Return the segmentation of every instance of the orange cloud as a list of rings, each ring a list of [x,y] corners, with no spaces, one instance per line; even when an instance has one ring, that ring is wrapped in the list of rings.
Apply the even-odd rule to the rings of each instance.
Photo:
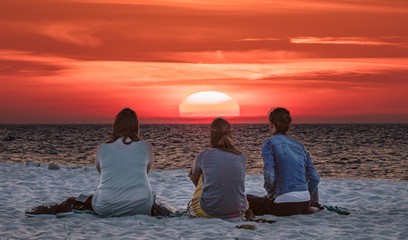
[[[284,1],[280,0],[236,0],[232,2],[228,0],[212,1],[207,1],[203,0],[199,1],[183,0],[146,0],[142,1],[130,0],[71,0],[75,2],[111,4],[141,5],[146,4],[164,6],[172,6],[189,8],[194,9],[203,9],[217,11],[249,11],[262,12],[277,13],[299,11],[311,11],[315,12],[334,11],[365,12],[382,12],[403,13],[407,13],[406,2],[402,1],[395,2],[391,5],[389,1],[385,0],[373,1],[348,1],[334,0],[330,1],[320,0],[312,0],[308,1],[296,0],[288,0]]]
[[[387,46],[391,46],[408,47],[408,43],[406,42],[398,43],[379,40],[369,38],[355,37],[320,37],[298,37],[296,38],[291,38],[290,41],[291,43],[304,44],[348,44],[374,46],[379,46],[383,45]]]
[[[406,45],[405,31],[408,27],[408,14],[404,14],[407,4],[403,2],[377,1],[294,1],[210,1],[60,1],[40,0],[35,2],[27,0],[13,1],[5,0],[0,9],[0,48],[65,56],[78,59],[140,61],[178,61],[178,58],[172,59],[166,56],[174,56],[180,53],[191,54],[191,59],[182,58],[181,61],[196,62],[208,57],[204,62],[211,61],[210,53],[220,53],[220,57],[212,58],[214,62],[223,62],[226,55],[225,62],[235,62],[231,57],[234,53],[264,52],[281,53],[280,58],[290,58],[294,55],[318,58],[325,57],[329,58],[374,57],[384,58],[391,57],[404,57],[408,55],[408,48],[399,49],[394,46]],[[296,44],[298,36],[311,36],[326,44]],[[350,39],[346,36],[363,36],[358,39]],[[384,36],[396,36],[392,39],[381,38]],[[265,54],[257,58],[262,62]],[[327,40],[326,36],[337,36]],[[371,11],[372,7],[378,10]]]
[[[134,107],[144,117],[159,119],[178,115],[178,104],[191,93],[202,91],[218,91],[227,93],[241,104],[241,116],[251,118],[264,114],[273,105],[286,105],[309,121],[315,116],[330,115],[332,119],[364,113],[363,120],[385,111],[397,119],[408,119],[406,78],[408,70],[408,54],[406,30],[408,26],[407,1],[375,1],[311,0],[268,1],[264,0],[213,1],[163,0],[66,0],[62,1],[46,0],[2,0],[0,10],[0,101],[1,122],[35,121],[39,122],[102,121],[124,106]],[[21,114],[19,109],[28,109],[28,117]]]
[[[94,35],[94,28],[88,26],[80,25],[77,23],[52,23],[50,24],[46,24],[36,29],[38,32],[47,36],[49,36],[57,40],[64,42],[73,43],[77,45],[95,47],[102,45],[102,41]]]

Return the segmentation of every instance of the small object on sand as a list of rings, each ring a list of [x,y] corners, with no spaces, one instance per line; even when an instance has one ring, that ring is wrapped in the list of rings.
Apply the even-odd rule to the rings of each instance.
[[[26,164],[26,166],[33,166],[38,167],[42,164],[31,161],[27,161]]]
[[[80,166],[68,166],[65,168],[70,169],[79,169],[82,167]]]
[[[166,202],[160,200],[156,200],[152,208],[152,216],[155,216],[159,218],[164,216],[165,217],[180,217],[182,214],[182,212],[178,211],[178,209]]]
[[[57,164],[51,163],[48,165],[48,169],[51,170],[59,170],[60,168]]]
[[[323,207],[329,211],[332,211],[342,215],[349,215],[350,213],[347,208],[336,206],[332,206],[324,205]]]
[[[236,228],[240,229],[255,230],[257,229],[256,225],[252,224],[238,224],[240,225],[236,225]]]

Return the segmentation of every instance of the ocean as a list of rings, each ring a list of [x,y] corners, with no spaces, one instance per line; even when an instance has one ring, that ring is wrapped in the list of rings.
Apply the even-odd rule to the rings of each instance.
[[[313,162],[322,178],[373,179],[398,180],[408,180],[408,124],[293,124],[289,134],[304,144],[312,157]],[[104,142],[111,132],[111,125],[0,125],[0,162],[29,162],[52,163],[68,165],[86,165],[93,164],[96,149],[98,145]],[[167,169],[190,168],[197,154],[209,146],[209,132],[208,125],[192,124],[148,124],[141,126],[141,137],[151,142],[154,147],[155,160],[154,169]],[[269,136],[269,126],[265,124],[233,124],[234,141],[238,148],[242,150],[247,159],[247,171],[251,173],[262,173],[262,160],[260,154],[261,144]]]

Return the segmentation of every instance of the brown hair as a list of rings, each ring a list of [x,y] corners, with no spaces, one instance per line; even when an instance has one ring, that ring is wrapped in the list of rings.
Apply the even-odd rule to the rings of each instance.
[[[241,150],[240,152],[234,145],[232,139],[231,126],[229,122],[223,118],[219,117],[214,119],[210,126],[210,146],[214,148],[218,148],[219,149],[237,154],[241,154]]]
[[[125,108],[119,112],[116,116],[113,125],[112,134],[105,143],[111,143],[115,141],[120,138],[122,138],[122,141],[126,144],[131,144],[124,141],[128,138],[129,138],[133,141],[138,141],[140,140],[139,133],[139,122],[136,113],[132,109],[128,108]]]
[[[290,115],[290,113],[287,109],[279,107],[278,107],[271,109],[269,113],[269,119],[270,123],[274,125],[276,129],[276,133],[281,133],[286,134],[290,127],[290,126],[292,119]]]

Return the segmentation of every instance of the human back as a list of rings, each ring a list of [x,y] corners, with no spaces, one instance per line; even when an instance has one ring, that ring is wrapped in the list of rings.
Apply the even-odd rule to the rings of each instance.
[[[261,153],[264,166],[263,167],[264,186],[268,196],[263,197],[247,194],[247,198],[250,208],[255,215],[259,215],[270,214],[278,216],[288,216],[298,214],[304,214],[317,212],[320,207],[317,187],[320,180],[319,174],[312,164],[311,157],[302,144],[287,134],[290,128],[292,119],[288,110],[284,108],[274,108],[269,112],[270,132],[271,136],[263,142]]]
[[[235,153],[229,152],[214,148],[211,148],[201,153],[198,157],[198,164],[201,168],[204,174],[203,179],[203,194],[201,200],[201,207],[205,212],[214,217],[227,218],[239,217],[242,212],[246,210],[245,189],[245,173],[246,161],[244,156]]]
[[[270,169],[270,164],[274,164],[275,181],[273,191],[267,190],[269,197],[274,198],[278,197],[279,195],[294,191],[307,191],[308,189],[306,166],[309,157],[308,154],[301,143],[286,135],[282,134],[276,134],[265,141],[262,146],[262,156],[264,160],[264,168]],[[268,161],[269,154],[272,154],[273,162]],[[263,171],[268,173],[268,170]],[[273,151],[269,150],[273,149]],[[266,179],[267,183],[268,179]]]
[[[101,215],[122,215],[145,214],[149,214],[154,201],[154,197],[152,193],[146,170],[149,163],[149,159],[152,151],[151,146],[148,142],[142,140],[128,144],[124,144],[120,138],[114,142],[102,144],[97,153],[97,161],[99,162],[101,173],[100,183],[94,196],[92,204],[95,212]]]
[[[100,183],[92,199],[92,206],[95,212],[101,215],[108,216],[130,215],[137,214],[150,214],[151,208],[154,202],[154,196],[151,189],[147,175],[151,168],[153,163],[153,150],[151,144],[140,139],[139,134],[139,124],[137,116],[135,112],[128,108],[124,108],[116,117],[113,126],[112,134],[107,141],[98,148],[96,159],[96,169],[101,173]]]
[[[302,191],[305,192],[305,200],[310,198],[307,194],[308,190],[312,195],[321,179],[313,165],[310,156],[302,144],[288,135],[292,119],[288,110],[284,108],[275,108],[269,115],[269,120],[271,124],[271,130],[272,136],[265,141],[262,145],[262,157],[264,164],[265,185],[273,185],[266,187],[269,197],[276,198],[283,194]]]
[[[223,118],[215,118],[210,126],[210,148],[200,153],[195,160],[193,167],[189,175],[191,179],[196,186],[192,201],[192,208],[198,217],[207,217],[230,218],[240,217],[247,208],[245,190],[245,179],[246,159],[234,145],[232,139],[231,127],[228,121]]]
[[[123,215],[146,214],[150,215],[154,199],[147,175],[152,167],[153,161],[153,150],[151,144],[140,139],[139,134],[139,123],[135,112],[127,107],[117,114],[113,126],[112,133],[108,140],[97,148],[95,166],[97,170],[101,175],[99,185],[93,195],[87,195],[81,194],[78,198],[74,197],[70,197],[61,203],[48,206],[41,205],[24,212],[28,216],[56,216],[58,217],[73,214],[73,210],[80,211],[91,211],[102,216],[118,216]]]

